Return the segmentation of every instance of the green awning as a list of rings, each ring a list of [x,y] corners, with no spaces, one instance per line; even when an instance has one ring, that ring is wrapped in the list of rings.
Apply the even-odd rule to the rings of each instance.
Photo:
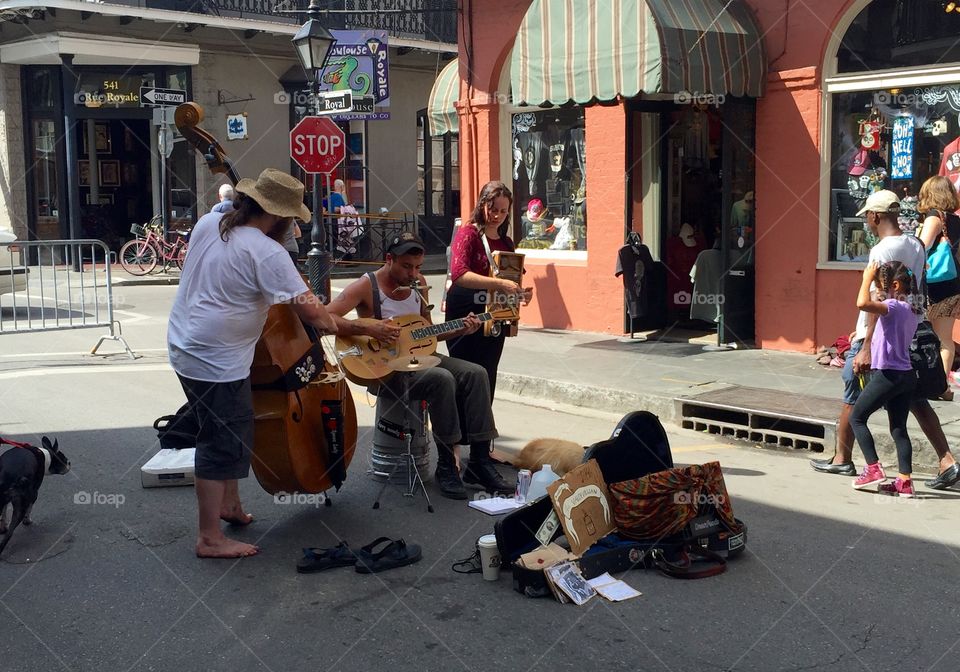
[[[459,74],[459,59],[454,59],[443,68],[436,80],[431,91],[428,103],[428,116],[431,136],[441,136],[449,132],[457,133],[459,129],[459,119],[454,104],[459,98],[460,79]]]
[[[645,93],[682,93],[760,97],[764,90],[767,67],[760,34],[750,9],[740,0],[533,0],[524,18],[514,44],[511,69],[513,103],[533,105],[614,100],[618,95],[629,98]]]

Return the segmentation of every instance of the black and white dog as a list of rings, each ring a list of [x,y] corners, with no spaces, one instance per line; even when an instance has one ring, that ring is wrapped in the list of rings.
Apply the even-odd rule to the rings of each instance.
[[[0,439],[0,444],[5,443],[11,445],[10,449],[0,455],[0,534],[4,535],[0,543],[0,555],[15,531],[22,521],[26,526],[31,524],[30,514],[45,474],[63,474],[69,471],[70,463],[66,456],[60,451],[56,439],[52,445],[45,435],[42,439],[42,447]],[[8,504],[12,504],[12,514],[9,526],[6,521],[6,509]]]

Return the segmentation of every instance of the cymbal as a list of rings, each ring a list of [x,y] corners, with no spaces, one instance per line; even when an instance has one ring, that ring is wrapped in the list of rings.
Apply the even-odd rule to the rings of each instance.
[[[431,355],[425,355],[420,357],[412,356],[400,357],[387,362],[387,367],[393,371],[400,372],[407,372],[425,370],[439,365],[441,361],[439,357]]]

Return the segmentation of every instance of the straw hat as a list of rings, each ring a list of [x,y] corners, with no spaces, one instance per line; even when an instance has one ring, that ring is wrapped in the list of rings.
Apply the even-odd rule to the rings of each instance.
[[[266,213],[280,217],[294,217],[306,222],[311,221],[311,212],[303,203],[305,187],[299,180],[277,169],[267,168],[259,176],[256,181],[248,178],[241,179],[234,189],[238,192],[247,195],[258,203]]]

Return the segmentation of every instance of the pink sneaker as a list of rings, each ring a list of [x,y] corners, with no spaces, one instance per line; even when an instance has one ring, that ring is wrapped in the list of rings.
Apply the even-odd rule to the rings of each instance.
[[[853,488],[858,489],[864,489],[872,485],[882,483],[887,479],[880,463],[876,463],[865,466],[862,472],[853,483]]]
[[[915,495],[911,480],[904,480],[898,477],[891,483],[884,483],[878,486],[878,493],[887,495],[903,497],[912,499]]]

